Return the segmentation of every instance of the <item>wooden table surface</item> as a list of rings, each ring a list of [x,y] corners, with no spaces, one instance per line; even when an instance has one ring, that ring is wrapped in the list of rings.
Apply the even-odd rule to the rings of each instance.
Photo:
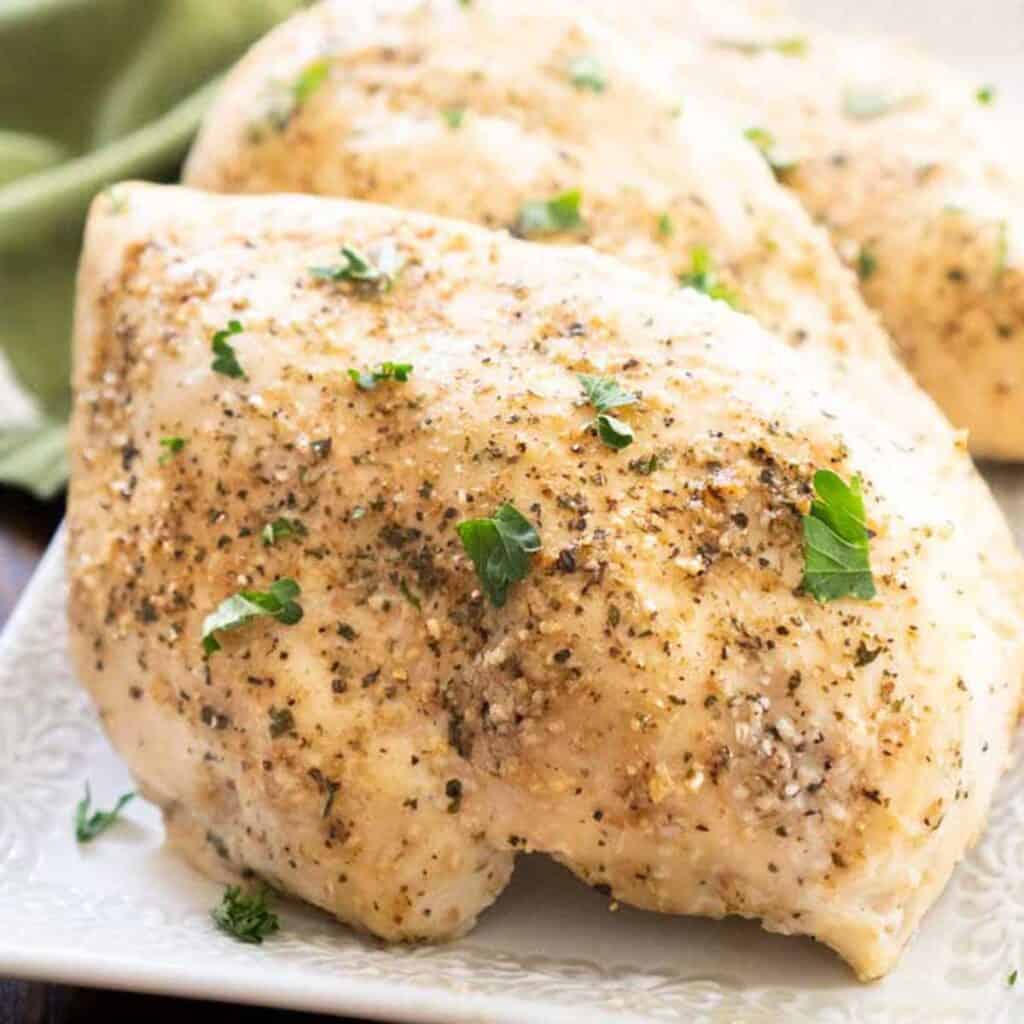
[[[193,1024],[236,1022],[243,1024],[306,1024],[316,1018],[309,1015],[170,998],[93,990],[76,987],[0,978],[0,1024],[93,1024],[105,1021],[129,1021],[150,1024],[177,1024],[184,1019]],[[43,504],[16,492],[0,488],[0,628],[6,621],[63,514],[63,503],[59,501]]]

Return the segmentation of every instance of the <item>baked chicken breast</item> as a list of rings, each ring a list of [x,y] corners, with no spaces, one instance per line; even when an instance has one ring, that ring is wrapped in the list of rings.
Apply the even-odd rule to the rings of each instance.
[[[977,98],[978,88],[940,65],[886,43],[850,41],[779,15],[752,13],[759,6],[704,0],[578,0],[557,6],[530,0],[511,5],[493,0],[385,0],[359,5],[329,0],[272,32],[231,75],[188,166],[188,183],[221,191],[306,191],[366,198],[502,226],[516,226],[523,203],[581,189],[588,243],[637,265],[699,281],[703,253],[722,292],[795,344],[843,341],[865,352],[886,342],[853,298],[856,285],[841,274],[824,240],[771,183],[771,168],[826,226],[915,375],[957,425],[967,428],[976,454],[1014,459],[1024,456],[1024,422],[1018,413],[1024,364],[1024,271],[1021,267],[1024,185],[1014,163],[1020,143],[1014,126]]]
[[[359,203],[297,196],[230,197],[130,184],[96,200],[87,229],[78,293],[70,530],[70,622],[76,668],[146,796],[162,808],[170,840],[209,873],[249,872],[387,940],[442,939],[462,934],[503,889],[519,852],[544,851],[619,900],[661,912],[758,917],[771,930],[813,935],[839,952],[863,979],[886,973],[982,826],[1016,720],[1022,665],[1021,566],[1005,526],[956,435],[902,377],[880,374],[878,406],[864,400],[827,351],[794,350],[728,307],[584,248],[541,247],[459,223]],[[813,520],[851,528],[866,564],[829,594],[812,577]],[[915,436],[879,414],[902,401],[927,427]],[[836,486],[864,502],[831,506]]]

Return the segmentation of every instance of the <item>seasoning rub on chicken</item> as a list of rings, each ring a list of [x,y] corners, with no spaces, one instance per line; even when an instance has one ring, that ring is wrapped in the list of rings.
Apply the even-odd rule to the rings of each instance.
[[[1004,525],[955,435],[899,377],[882,399],[933,418],[920,440],[892,424],[823,355],[790,349],[744,315],[588,250],[536,246],[454,222],[357,203],[301,197],[227,197],[130,184],[92,210],[79,282],[70,528],[70,615],[75,665],[146,797],[161,806],[171,841],[208,873],[247,871],[387,940],[442,939],[462,934],[507,884],[517,852],[544,851],[621,901],[664,912],[759,917],[770,930],[813,935],[837,950],[864,979],[886,973],[983,824],[1017,713],[1022,665],[1021,566]]]

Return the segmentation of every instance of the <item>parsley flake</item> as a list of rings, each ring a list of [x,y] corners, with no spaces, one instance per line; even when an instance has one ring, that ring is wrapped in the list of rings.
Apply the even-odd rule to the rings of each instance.
[[[259,617],[269,616],[286,625],[293,625],[301,620],[303,613],[301,606],[295,600],[301,593],[300,587],[294,580],[286,578],[275,581],[267,591],[243,590],[227,598],[209,615],[205,618],[202,627],[202,640],[204,652],[209,656],[221,649],[216,633],[236,629]]]
[[[116,821],[125,805],[137,795],[133,792],[124,793],[118,800],[110,811],[91,811],[91,794],[89,786],[86,782],[84,798],[77,804],[75,818],[75,830],[76,840],[80,843],[89,842],[104,832]]]
[[[702,244],[693,248],[691,252],[691,271],[679,274],[679,282],[685,288],[690,288],[701,292],[714,299],[722,301],[734,308],[739,308],[738,296],[729,286],[719,280],[713,266],[712,258],[709,249]]]
[[[375,264],[369,257],[352,247],[343,246],[341,250],[343,262],[330,265],[309,267],[309,272],[317,279],[335,282],[345,281],[380,291],[390,290],[401,267],[401,261],[393,249],[384,252]]]
[[[441,116],[451,131],[458,131],[461,127],[465,117],[466,107],[450,107],[441,111]]]
[[[246,376],[237,359],[236,352],[227,339],[232,336],[243,333],[243,328],[239,320],[231,320],[225,329],[215,333],[212,340],[212,350],[215,357],[211,365],[212,370],[229,377],[238,379]]]
[[[320,87],[327,79],[330,73],[331,63],[325,57],[312,62],[302,70],[293,83],[292,90],[296,105],[303,105]]]
[[[640,457],[632,460],[627,464],[630,471],[638,475],[645,476],[650,476],[662,466],[663,462],[662,458],[656,453],[653,453],[648,456]]]
[[[514,233],[522,237],[553,234],[578,228],[583,224],[580,208],[583,193],[577,189],[568,191],[548,200],[537,200],[524,203],[519,212],[514,228]]]
[[[267,127],[278,133],[284,132],[301,108],[324,83],[330,75],[331,63],[329,58],[318,58],[307,65],[290,81],[273,80],[268,85],[264,95],[264,115],[249,125],[249,136],[251,141],[256,142],[262,139]]]
[[[787,57],[800,58],[805,57],[809,50],[809,43],[807,38],[803,36],[789,36],[770,41],[763,41],[736,39],[718,39],[715,43],[719,48],[731,50],[741,53],[747,56],[754,56],[767,52],[773,52]]]
[[[1007,984],[1012,988],[1017,982],[1019,973],[1017,969],[1014,969],[1009,975],[1007,979]]]
[[[996,87],[990,84],[986,84],[977,89],[975,95],[976,100],[979,104],[987,106],[992,105],[995,101],[997,92]]]
[[[605,445],[616,450],[620,450],[630,445],[634,439],[634,434],[631,426],[622,420],[607,414],[601,413],[596,420],[596,425],[598,436]]]
[[[300,520],[280,517],[265,525],[261,533],[262,541],[265,546],[273,546],[277,541],[291,537],[298,538],[306,536],[307,532],[306,528]]]
[[[269,909],[266,902],[267,890],[265,886],[250,893],[244,893],[239,886],[229,886],[225,891],[220,904],[212,910],[211,915],[218,928],[240,941],[249,944],[262,944],[264,938],[280,930],[278,915]]]
[[[675,230],[674,223],[671,217],[668,213],[663,213],[658,217],[657,228],[658,234],[661,238],[666,239],[672,237]]]
[[[541,546],[540,537],[531,523],[510,503],[506,502],[499,507],[493,517],[461,521],[456,528],[464,548],[474,565],[481,586],[493,605],[499,608],[505,605],[509,586],[524,579],[529,569],[529,556],[539,551]]]
[[[570,80],[577,90],[598,93],[603,93],[607,86],[607,79],[602,64],[594,57],[590,55],[581,55],[571,59],[568,64],[568,69]]]
[[[159,445],[165,449],[159,458],[159,464],[163,465],[170,461],[172,458],[183,450],[186,444],[186,439],[175,436],[160,438]]]
[[[616,450],[621,450],[633,442],[634,436],[632,428],[622,420],[610,415],[610,410],[633,404],[637,401],[636,396],[622,388],[614,379],[581,374],[578,378],[588,400],[598,413],[595,424],[598,435],[604,444]]]
[[[878,269],[878,263],[877,258],[873,251],[865,244],[860,247],[857,259],[857,270],[859,278],[863,281],[870,279]]]
[[[348,370],[348,375],[359,389],[368,391],[376,388],[378,383],[385,381],[407,382],[413,369],[412,364],[406,363],[383,362],[375,369],[368,370],[364,372],[354,369]]]
[[[876,595],[869,559],[869,538],[859,477],[854,474],[848,486],[831,470],[817,470],[813,482],[815,495],[809,514],[803,517],[803,540],[805,564],[802,588],[823,604],[845,596],[868,600]]]
[[[759,127],[751,127],[744,132],[744,137],[756,146],[771,169],[777,180],[782,180],[787,173],[796,167],[796,161],[779,153],[775,136],[767,130]]]
[[[636,403],[637,399],[634,394],[622,388],[614,378],[579,374],[578,378],[589,402],[600,412],[604,412]]]

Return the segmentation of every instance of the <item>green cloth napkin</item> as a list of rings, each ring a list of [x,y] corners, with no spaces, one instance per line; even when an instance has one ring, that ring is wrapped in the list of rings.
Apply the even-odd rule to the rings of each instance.
[[[85,212],[93,195],[118,179],[173,176],[209,99],[217,75],[273,24],[301,5],[302,0],[0,0],[0,353],[0,482],[22,486],[45,498],[56,493],[66,481],[65,436],[70,400],[70,330],[74,279]]]

